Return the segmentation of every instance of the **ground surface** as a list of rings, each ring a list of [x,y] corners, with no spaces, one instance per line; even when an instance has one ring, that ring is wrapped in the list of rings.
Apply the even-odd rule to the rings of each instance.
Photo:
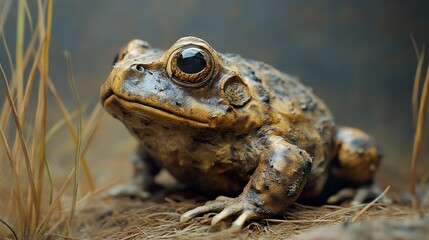
[[[233,238],[238,239],[256,238],[261,239],[283,239],[287,238],[310,239],[358,239],[365,236],[366,239],[418,239],[429,234],[429,210],[423,210],[415,213],[405,206],[396,204],[388,205],[376,203],[366,210],[362,211],[366,204],[351,207],[346,204],[342,206],[328,206],[314,207],[295,204],[282,219],[267,219],[250,222],[239,234],[228,232],[228,227],[231,223],[231,218],[215,227],[210,227],[211,214],[199,217],[185,224],[179,224],[180,215],[191,208],[203,204],[205,200],[183,191],[160,192],[148,200],[124,198],[97,198],[92,200],[78,212],[72,225],[75,226],[74,236],[86,239],[221,239]]]

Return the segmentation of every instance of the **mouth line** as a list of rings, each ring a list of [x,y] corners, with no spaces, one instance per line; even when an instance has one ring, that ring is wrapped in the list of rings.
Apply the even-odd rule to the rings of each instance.
[[[206,128],[210,127],[209,123],[194,119],[188,118],[184,116],[168,111],[153,106],[147,105],[138,101],[132,101],[122,98],[118,96],[112,91],[110,95],[106,95],[103,99],[103,106],[106,102],[115,100],[124,107],[131,110],[137,110],[142,113],[146,113],[152,116],[159,116],[163,118],[184,122],[188,123],[192,125]]]

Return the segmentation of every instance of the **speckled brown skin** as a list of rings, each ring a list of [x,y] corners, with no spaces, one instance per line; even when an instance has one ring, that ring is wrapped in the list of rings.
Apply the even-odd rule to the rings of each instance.
[[[210,196],[226,195],[231,197],[221,197],[182,215],[183,222],[200,214],[217,211],[222,211],[213,218],[212,225],[233,214],[241,214],[232,225],[238,229],[252,217],[282,214],[296,199],[311,199],[321,195],[330,172],[330,166],[336,166],[333,176],[344,181],[355,181],[359,184],[370,182],[380,159],[377,149],[368,136],[360,131],[347,128],[336,128],[329,110],[323,102],[297,80],[263,63],[245,59],[237,55],[218,53],[203,40],[193,37],[180,38],[167,52],[153,49],[144,41],[134,40],[121,50],[118,61],[114,66],[108,79],[101,89],[102,104],[111,115],[120,120],[141,143],[141,159],[138,163],[138,183],[143,190],[148,187],[160,167],[165,168],[180,181],[197,190]],[[190,76],[178,72],[175,56],[181,51],[190,47],[202,49],[211,61],[203,76]],[[352,170],[357,164],[359,171]],[[372,153],[362,157],[368,151]],[[347,173],[341,174],[343,168]]]

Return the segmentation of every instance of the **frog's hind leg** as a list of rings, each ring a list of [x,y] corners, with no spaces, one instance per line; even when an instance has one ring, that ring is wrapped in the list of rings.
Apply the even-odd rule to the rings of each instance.
[[[332,164],[331,171],[331,176],[343,189],[334,195],[328,198],[328,203],[334,203],[342,201],[346,199],[353,199],[351,204],[359,204],[368,199],[374,197],[381,192],[379,188],[373,184],[373,180],[375,173],[378,168],[382,157],[382,153],[372,137],[358,129],[347,127],[340,127],[338,130],[337,137],[338,153]]]
[[[382,158],[382,154],[379,148],[376,144],[373,138],[362,131],[358,129],[347,127],[339,127],[337,134],[337,145],[339,148],[337,157],[334,161],[332,169],[332,173],[335,177],[352,184],[361,185],[371,182]]]
[[[150,192],[156,185],[154,181],[154,177],[160,172],[160,168],[153,158],[140,146],[136,154],[132,159],[134,170],[134,174],[133,179],[129,182],[115,186],[109,191],[108,195],[118,197],[127,197],[140,198],[144,199],[149,197],[151,194]]]

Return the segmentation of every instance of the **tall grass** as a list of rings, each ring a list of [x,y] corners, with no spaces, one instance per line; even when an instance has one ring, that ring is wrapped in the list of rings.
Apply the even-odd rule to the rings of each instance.
[[[72,73],[71,55],[67,54],[66,60],[69,71],[68,77],[78,114],[71,114],[58,94],[49,74],[49,55],[51,36],[52,17],[54,5],[54,0],[37,0],[37,11],[29,8],[26,0],[17,0],[15,51],[11,51],[7,43],[8,36],[4,36],[3,27],[8,15],[12,1],[8,0],[0,0],[0,33],[8,60],[7,64],[1,62],[0,66],[2,93],[5,97],[0,112],[0,167],[5,170],[0,172],[0,184],[2,188],[0,199],[3,203],[0,209],[0,236],[17,239],[45,239],[51,234],[65,236],[70,235],[72,231],[68,223],[72,219],[79,197],[83,194],[79,192],[80,170],[82,164],[90,191],[94,191],[94,182],[84,155],[94,136],[98,126],[100,107],[96,107],[88,121],[86,127],[82,127],[82,112]],[[48,139],[65,124],[75,145],[75,153],[74,166],[63,183],[54,182],[49,164],[56,159],[48,159],[46,153]],[[46,119],[52,114],[47,103],[49,95],[53,96],[61,110],[62,115],[56,123],[50,125]],[[71,189],[72,199],[71,203],[65,204],[61,201],[66,191]],[[10,71],[9,77],[4,68],[8,64]],[[37,20],[33,27],[33,16],[34,12]],[[28,42],[24,36],[30,33]],[[27,109],[35,108],[34,114]],[[37,90],[37,96],[31,95]],[[37,99],[30,103],[30,99]]]

